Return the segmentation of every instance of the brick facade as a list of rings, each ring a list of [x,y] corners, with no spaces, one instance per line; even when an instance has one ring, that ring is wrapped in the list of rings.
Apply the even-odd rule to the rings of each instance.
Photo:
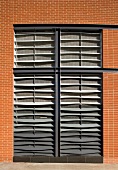
[[[118,0],[88,0],[90,1],[82,0],[19,0],[1,0],[0,3],[0,28],[0,79],[1,84],[0,87],[0,97],[1,95],[0,104],[0,162],[13,162],[13,72],[14,50],[14,35],[13,24],[77,24],[118,24]],[[105,163],[118,163],[118,114],[117,116],[118,106],[117,102],[118,100],[118,73],[104,73],[103,76],[103,154]],[[118,30],[103,30],[103,68],[118,68]]]

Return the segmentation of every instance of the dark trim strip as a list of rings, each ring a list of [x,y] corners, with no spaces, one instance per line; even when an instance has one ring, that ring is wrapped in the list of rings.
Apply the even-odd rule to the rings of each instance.
[[[14,68],[13,71],[14,74],[40,74],[38,73],[42,74],[46,74],[55,73],[55,68]]]
[[[55,32],[55,68],[59,68],[60,66],[60,42],[59,44],[60,40],[60,31],[56,29]]]
[[[32,162],[37,163],[103,163],[103,157],[101,156],[68,156],[56,157],[40,156],[14,156],[13,158],[13,162],[27,162],[34,163]]]
[[[60,155],[60,74],[55,73],[55,157],[59,157]]]
[[[118,74],[118,69],[113,69],[107,68],[109,69],[105,68],[78,68],[74,67],[76,68],[62,68],[60,72],[63,73],[94,73],[94,74],[98,73],[109,72],[113,72],[113,73],[117,72]]]
[[[59,69],[61,68],[56,68],[56,72],[58,72],[58,71],[62,73],[96,73],[94,74],[98,73],[109,72],[115,73],[118,73],[118,69],[110,68],[75,68],[77,67],[73,68],[69,68],[65,67],[67,68],[63,68]],[[55,68],[28,68],[30,69],[26,68],[14,68],[13,71],[14,74],[46,74],[55,73]]]
[[[13,25],[14,27],[15,32],[17,30],[31,30],[42,29],[46,29],[44,30],[49,29],[56,29],[54,28],[59,29],[57,28],[64,29],[91,29],[89,30],[95,29],[93,30],[98,29],[118,29],[118,25],[102,24],[15,24]]]
[[[60,72],[58,69],[58,74],[56,68],[59,68],[60,66],[60,42],[59,44],[60,40],[60,30],[56,29],[55,32],[55,157],[59,157],[60,155]]]

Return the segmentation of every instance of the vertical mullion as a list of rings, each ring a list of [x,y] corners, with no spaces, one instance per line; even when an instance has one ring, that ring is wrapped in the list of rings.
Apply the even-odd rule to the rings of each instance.
[[[60,68],[60,30],[59,29],[55,29],[55,69],[58,70],[56,69]]]
[[[60,155],[60,73],[59,69],[60,65],[60,54],[59,56],[60,51],[60,47],[59,42],[60,42],[59,38],[60,40],[59,35],[60,37],[59,32],[59,30],[55,29],[55,157],[59,157]]]
[[[102,47],[103,43],[102,45],[103,39],[102,40],[103,35],[103,31],[100,31],[100,66],[102,69],[103,65],[103,64],[102,60],[103,62],[102,53]]]
[[[14,61],[15,65],[14,63],[15,68],[17,68],[17,60],[18,62],[17,55],[17,48],[15,48],[19,46],[18,45],[16,39],[16,32],[14,35],[14,43],[15,41],[14,47],[15,51],[14,49],[15,57],[14,59],[15,63]]]
[[[35,47],[36,43],[35,45],[36,36],[36,32],[34,30],[34,38],[33,36],[34,40],[34,49],[33,53],[34,51],[34,57],[33,55],[34,59],[33,57],[34,63],[34,69],[36,67],[35,60]]]
[[[80,51],[80,66],[82,66],[82,33],[80,31],[79,38],[80,40],[79,45],[81,46]]]

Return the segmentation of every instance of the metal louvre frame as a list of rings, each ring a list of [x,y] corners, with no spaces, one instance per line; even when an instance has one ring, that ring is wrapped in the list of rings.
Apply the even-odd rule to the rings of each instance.
[[[54,66],[55,56],[54,57],[55,50],[54,46],[55,36],[55,32],[52,30],[43,31],[35,30],[33,31],[15,31],[15,59],[14,63],[16,68],[31,68],[48,67],[52,67]]]
[[[78,31],[63,31],[62,29],[61,34],[61,66],[64,67],[74,67],[97,68],[101,67],[101,51],[100,53],[101,47],[100,32],[96,31],[98,32]]]
[[[19,155],[37,155],[54,156],[54,112],[55,108],[54,103],[54,99],[55,91],[54,93],[55,86],[54,79],[54,75],[44,75],[46,76],[32,74],[34,75],[15,75],[14,80],[15,84],[14,85],[14,150],[15,156]]]
[[[101,122],[102,118],[101,111],[101,75],[99,74],[94,75],[88,74],[84,74],[72,75],[62,74],[61,77],[61,135],[60,152],[61,156],[65,156],[70,155],[70,156],[77,155],[101,156]]]
[[[14,156],[33,155],[50,156],[54,156],[54,146],[55,148],[54,139],[54,132],[55,106],[54,102],[55,98],[55,74],[53,73],[43,75],[41,74],[30,74],[14,74],[14,133]],[[44,67],[45,68],[53,68],[55,63],[55,34],[54,30],[39,30],[27,31],[21,30],[23,31],[15,31],[15,57],[14,66],[16,69],[21,68],[27,69]]]
[[[102,81],[102,71],[100,70],[102,66],[102,61],[101,57],[102,53],[101,48],[101,30],[85,30],[57,28],[39,29],[38,28],[25,29],[20,29],[16,28],[15,31],[14,74],[14,156],[46,156],[50,157],[75,156],[102,156]],[[90,72],[87,72],[88,68]]]

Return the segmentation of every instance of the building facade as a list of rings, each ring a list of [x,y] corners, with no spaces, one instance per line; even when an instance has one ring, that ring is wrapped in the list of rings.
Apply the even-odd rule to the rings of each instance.
[[[1,24],[0,35],[1,39],[0,44],[1,48],[0,55],[0,73],[1,81],[0,92],[1,96],[0,119],[0,162],[24,161],[30,162],[30,160],[39,162],[43,161],[46,155],[45,161],[50,162],[93,162],[118,163],[118,114],[117,116],[118,106],[117,102],[118,100],[118,57],[118,25],[118,2],[115,0],[110,1],[104,0],[97,1],[91,0],[87,2],[83,0],[80,1],[76,0],[73,1],[69,0],[51,1],[53,0],[42,1],[2,0],[0,1],[1,7]]]

